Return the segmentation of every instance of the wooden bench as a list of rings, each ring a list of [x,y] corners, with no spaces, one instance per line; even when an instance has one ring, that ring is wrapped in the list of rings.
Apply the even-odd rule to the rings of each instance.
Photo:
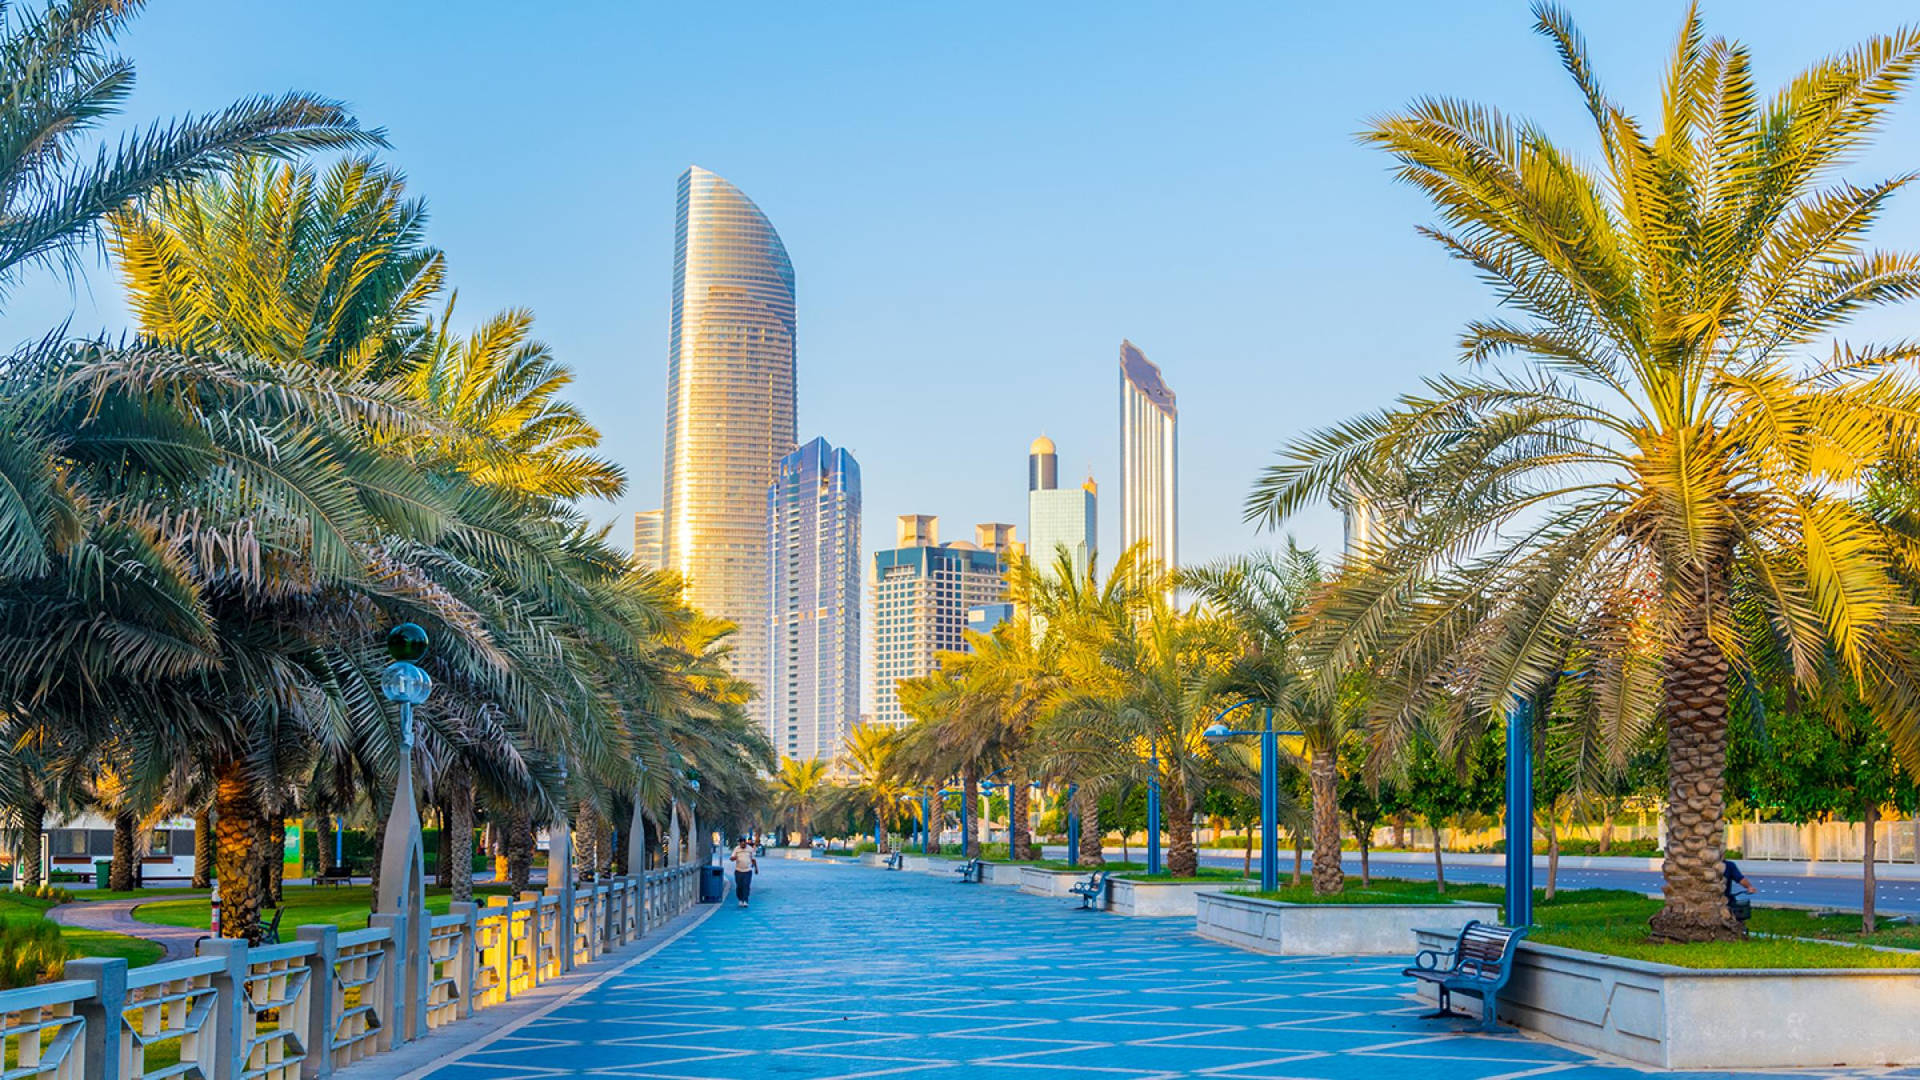
[[[981,859],[975,858],[968,860],[959,867],[954,868],[954,872],[961,874],[961,883],[981,883],[983,874],[984,866]]]
[[[1081,897],[1081,910],[1110,910],[1111,871],[1098,871],[1089,875],[1086,880],[1070,886],[1068,891],[1072,894]]]
[[[902,870],[904,867],[904,854],[896,851],[888,855],[884,864],[885,868],[889,870]]]
[[[1497,1026],[1497,996],[1511,978],[1512,961],[1517,944],[1527,932],[1525,928],[1510,928],[1473,920],[1464,926],[1454,948],[1444,953],[1434,950],[1422,950],[1416,958],[1415,966],[1404,969],[1403,975],[1436,985],[1440,1008],[1422,1019],[1449,1018],[1472,1019],[1469,1015],[1451,1009],[1451,993],[1460,992],[1481,999],[1483,1003],[1480,1030],[1491,1032],[1512,1030]]]

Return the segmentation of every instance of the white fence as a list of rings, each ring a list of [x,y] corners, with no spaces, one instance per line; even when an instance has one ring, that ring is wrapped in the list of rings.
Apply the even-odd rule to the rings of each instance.
[[[697,902],[697,865],[576,885],[569,890],[489,898],[488,905],[454,904],[448,915],[377,915],[368,929],[344,932],[331,925],[301,925],[293,943],[250,947],[235,939],[209,939],[195,958],[130,969],[123,958],[70,960],[64,981],[0,992],[0,1042],[4,1042],[4,1080],[292,1080],[322,1076],[465,1018],[629,944]],[[425,919],[426,954],[410,980],[396,943],[406,940],[406,919]]]

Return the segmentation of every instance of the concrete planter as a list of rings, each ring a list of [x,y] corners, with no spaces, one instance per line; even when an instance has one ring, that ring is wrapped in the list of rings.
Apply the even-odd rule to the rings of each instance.
[[[1501,912],[1498,906],[1480,903],[1394,904],[1292,904],[1221,892],[1201,892],[1196,899],[1196,930],[1201,936],[1251,950],[1286,955],[1407,955],[1416,928],[1450,929],[1455,933],[1470,920],[1498,922]]]
[[[1044,897],[1066,897],[1072,895],[1068,890],[1072,885],[1086,881],[1092,871],[1086,870],[1061,870],[1033,867],[1022,867],[1019,887],[1021,892]]]
[[[1146,917],[1195,916],[1198,899],[1202,893],[1215,892],[1233,883],[1215,880],[1188,882],[1157,881],[1149,882],[1115,876],[1111,881],[1112,912],[1124,915]]]
[[[1008,887],[1018,887],[1021,883],[1021,874],[1025,867],[987,862],[982,863],[982,883],[992,885]]]
[[[1677,1069],[1792,1068],[1920,1063],[1920,1031],[1909,1020],[1920,1007],[1920,969],[1768,970],[1695,970],[1524,942],[1519,946],[1512,979],[1501,1002],[1501,1019],[1563,1041],[1652,1066]],[[1416,934],[1420,948],[1450,948],[1458,934],[1423,930]],[[1472,1009],[1474,1000],[1457,996],[1455,1008]]]
[[[770,854],[781,859],[792,860],[811,860],[815,856],[812,848],[777,848],[770,850]]]
[[[922,858],[921,866],[912,866],[910,861],[910,868],[936,875],[948,875],[950,880],[958,880],[957,869],[963,864],[963,860],[954,859],[937,856],[931,856]]]
[[[858,858],[861,865],[869,867],[884,868],[892,854],[870,853],[862,853]]]

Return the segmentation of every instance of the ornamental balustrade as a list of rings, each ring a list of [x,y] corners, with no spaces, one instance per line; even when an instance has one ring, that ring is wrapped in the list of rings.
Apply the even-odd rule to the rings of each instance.
[[[0,992],[0,1080],[287,1080],[319,1077],[393,1049],[426,1031],[444,1028],[558,977],[566,966],[580,967],[628,945],[696,903],[698,866],[682,867],[576,885],[571,892],[526,893],[518,900],[490,896],[486,905],[455,903],[447,915],[376,916],[368,929],[343,932],[333,925],[300,926],[292,943],[252,947],[233,939],[206,939],[195,957],[129,969],[122,957],[70,960],[63,981]],[[404,918],[422,918],[428,928],[426,960],[410,985],[396,946]],[[409,1000],[420,1003],[418,1024],[408,1021]]]

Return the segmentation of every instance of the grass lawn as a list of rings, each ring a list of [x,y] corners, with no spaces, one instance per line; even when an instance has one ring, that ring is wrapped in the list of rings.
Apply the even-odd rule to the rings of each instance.
[[[1260,899],[1290,903],[1351,905],[1441,903],[1464,901],[1503,903],[1504,890],[1497,886],[1462,884],[1450,885],[1443,896],[1431,882],[1375,879],[1370,886],[1363,886],[1357,876],[1347,875],[1342,892],[1326,896],[1315,896],[1311,883],[1305,880],[1298,886],[1288,886],[1269,892],[1248,889],[1230,891]]]
[[[1198,883],[1211,882],[1244,882],[1246,879],[1240,871],[1202,866],[1198,868],[1197,875],[1190,877],[1177,877],[1170,873],[1150,875],[1141,870],[1137,872],[1131,871],[1116,873],[1116,877],[1134,881]]]
[[[281,921],[282,940],[292,940],[294,928],[301,925],[331,923],[346,931],[367,927],[373,900],[371,886],[356,886],[286,886],[283,891],[285,913]],[[205,929],[210,923],[210,899],[196,894],[190,898],[158,900],[135,908],[133,914],[136,920],[160,925]],[[435,913],[446,913],[452,900],[447,889],[428,887],[427,907]],[[475,896],[508,894],[506,885],[475,885]]]
[[[71,957],[97,956],[126,958],[130,966],[141,966],[159,961],[164,955],[164,948],[156,943],[120,934],[67,927],[57,927]],[[10,892],[0,892],[0,918],[8,922],[47,921],[45,911],[55,905],[55,901],[38,899]]]

